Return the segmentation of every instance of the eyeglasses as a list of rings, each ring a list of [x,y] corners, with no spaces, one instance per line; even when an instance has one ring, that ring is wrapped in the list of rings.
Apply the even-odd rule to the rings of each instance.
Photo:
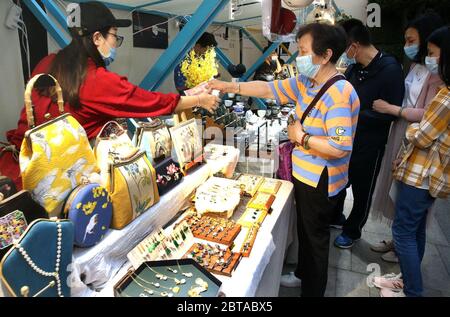
[[[116,39],[116,47],[120,47],[122,45],[124,38],[123,36],[120,36],[116,34],[112,33],[107,32],[109,33],[106,34],[113,35]]]

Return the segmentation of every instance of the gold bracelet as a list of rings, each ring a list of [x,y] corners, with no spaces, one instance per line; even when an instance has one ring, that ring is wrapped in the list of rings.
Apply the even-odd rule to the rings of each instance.
[[[398,114],[398,117],[400,118],[403,116],[401,116],[404,109],[405,108],[401,107]]]

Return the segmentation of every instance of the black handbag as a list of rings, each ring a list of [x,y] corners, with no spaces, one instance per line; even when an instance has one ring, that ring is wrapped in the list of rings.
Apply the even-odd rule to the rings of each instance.
[[[171,157],[170,157],[155,165],[156,176],[158,191],[160,196],[163,195],[174,188],[178,184],[182,181],[183,174],[178,163],[174,161]]]
[[[32,199],[30,192],[23,190],[0,201],[0,258],[4,256],[6,252],[10,249],[14,242],[19,239],[30,223],[36,219],[43,218],[48,218],[48,214],[44,208]]]

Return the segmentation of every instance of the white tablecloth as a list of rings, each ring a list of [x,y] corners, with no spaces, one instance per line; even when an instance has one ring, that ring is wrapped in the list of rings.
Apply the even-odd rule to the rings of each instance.
[[[294,212],[294,207],[293,184],[282,180],[282,185],[273,204],[273,209],[272,214],[267,216],[262,225],[259,231],[253,248],[249,258],[243,258],[231,277],[216,275],[217,278],[222,281],[221,291],[228,297],[273,297],[278,296],[279,285],[285,253],[289,227],[291,216]],[[124,264],[120,271],[105,287],[102,291],[92,295],[110,297],[114,296],[113,291],[113,287],[126,273],[131,266],[130,262]]]
[[[222,157],[218,160],[209,160],[208,163],[194,170],[184,177],[181,183],[171,191],[161,197],[159,203],[153,206],[138,218],[121,230],[109,230],[104,239],[96,246],[86,249],[75,248],[71,269],[71,295],[80,297],[89,296],[94,296],[96,292],[103,288],[128,260],[126,256],[136,245],[157,228],[166,225],[184,205],[189,195],[212,175],[218,172],[228,171],[231,166],[236,166],[240,150],[226,146],[227,155]]]

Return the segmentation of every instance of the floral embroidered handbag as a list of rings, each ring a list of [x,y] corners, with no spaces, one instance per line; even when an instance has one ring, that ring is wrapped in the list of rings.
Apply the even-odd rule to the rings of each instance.
[[[68,283],[70,271],[70,265],[72,261],[73,243],[73,224],[67,220],[57,220],[37,219],[30,224],[22,236],[6,254],[2,260],[0,266],[0,275],[2,282],[10,296],[21,297],[70,297],[70,287]]]
[[[101,241],[110,227],[112,216],[112,206],[111,199],[105,188],[96,183],[85,183],[74,189],[67,200],[63,208],[64,216],[72,221],[74,225],[74,244],[79,247],[89,247],[94,245]]]
[[[159,196],[156,181],[155,171],[144,152],[139,151],[134,155],[128,159],[115,158],[114,163],[110,165],[109,177],[105,186],[111,196],[113,207],[113,213],[111,227],[115,229],[121,229],[124,227],[159,201]]]
[[[23,188],[30,191],[33,198],[44,207],[51,216],[60,216],[62,204],[69,194],[80,182],[83,177],[88,177],[97,170],[94,154],[88,140],[85,130],[70,114],[64,114],[64,102],[61,88],[56,79],[49,75],[54,81],[56,90],[58,107],[61,115],[36,127],[35,122],[31,94],[34,85],[39,77],[45,74],[39,74],[30,80],[25,91],[25,106],[29,129],[25,134],[21,147],[19,160],[23,183]]]
[[[133,139],[135,146],[146,152],[147,156],[152,164],[156,165],[155,164],[167,158],[171,157],[172,147],[172,142],[169,130],[162,122],[160,119],[156,118],[149,122],[137,122],[137,126],[135,135]]]
[[[48,215],[45,209],[32,199],[31,195],[27,190],[23,190],[13,194],[7,198],[2,199],[0,198],[0,259],[11,247],[15,240],[19,239],[30,223],[36,219],[41,218],[48,218]]]
[[[168,192],[178,185],[181,181],[183,177],[183,174],[178,163],[174,161],[171,157],[170,157],[155,165],[156,175],[156,179],[159,195],[161,196]]]
[[[117,121],[110,121],[104,125],[97,137],[95,142],[94,151],[98,167],[104,183],[106,174],[109,172],[109,165],[113,163],[113,158],[128,158],[134,155],[138,150],[133,144],[126,131]]]

